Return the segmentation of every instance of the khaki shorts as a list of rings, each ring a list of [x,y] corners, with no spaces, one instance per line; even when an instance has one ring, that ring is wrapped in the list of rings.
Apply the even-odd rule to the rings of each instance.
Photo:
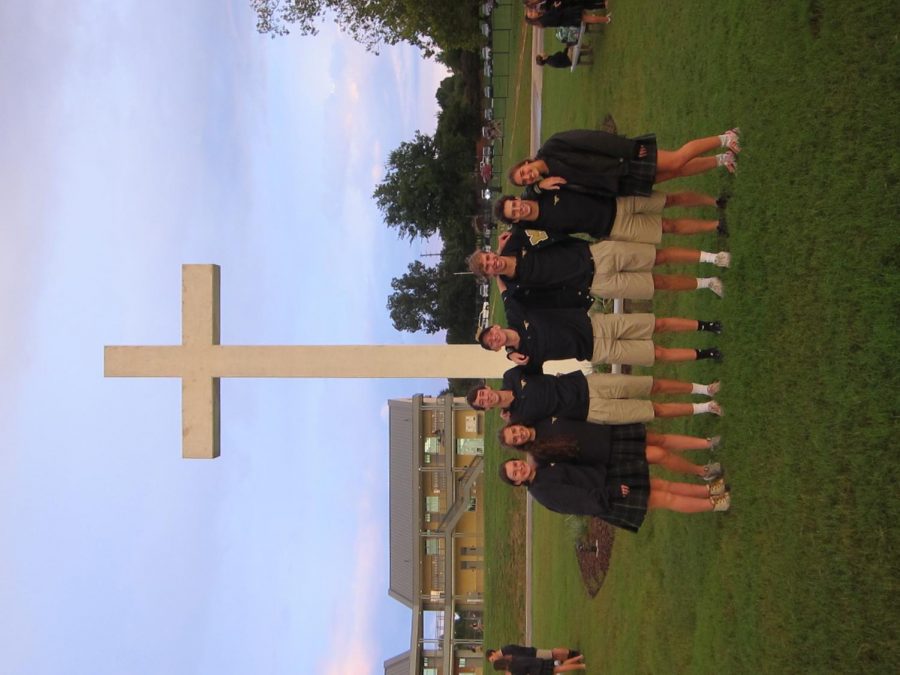
[[[587,420],[594,423],[621,424],[648,422],[654,419],[654,411],[651,401],[639,398],[650,396],[654,378],[647,376],[639,376],[604,374],[595,373],[587,376],[589,391],[589,408]]]
[[[655,316],[651,314],[609,314],[595,313],[590,316],[593,328],[593,351],[591,359],[592,363],[606,363],[651,366],[655,361],[655,348],[652,338],[655,327]]]
[[[651,401],[639,399],[601,399],[597,400],[591,399],[587,418],[588,422],[614,425],[653,422],[655,414]]]
[[[666,193],[654,191],[650,197],[630,196],[616,198],[616,215],[608,239],[616,241],[625,241],[658,245],[662,239],[662,214],[666,201]]]
[[[624,242],[602,241],[589,246],[595,267],[594,275],[590,292],[595,297],[633,299],[651,299],[654,294],[652,272],[656,259],[656,247],[651,244]]]

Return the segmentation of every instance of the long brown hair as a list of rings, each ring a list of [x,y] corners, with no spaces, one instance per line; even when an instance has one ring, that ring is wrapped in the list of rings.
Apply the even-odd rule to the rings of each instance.
[[[500,444],[524,452],[530,453],[535,459],[547,462],[553,462],[571,460],[579,455],[579,446],[576,438],[568,435],[555,436],[550,438],[537,438],[520,446],[515,446],[507,444],[504,439],[504,430],[513,425],[513,423],[509,423],[500,428],[498,433]]]

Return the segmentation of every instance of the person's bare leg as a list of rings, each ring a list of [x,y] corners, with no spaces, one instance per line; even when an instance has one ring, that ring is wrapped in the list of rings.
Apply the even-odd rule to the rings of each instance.
[[[695,332],[699,330],[699,323],[697,320],[678,317],[664,317],[655,319],[654,333],[677,332]]]
[[[716,232],[719,225],[719,220],[706,220],[687,218],[672,219],[662,218],[662,231],[667,234],[682,235],[688,235],[711,232]]]
[[[661,434],[649,431],[646,434],[646,441],[648,445],[658,446],[670,451],[678,452],[709,449],[711,446],[710,440],[705,438],[676,434]]]
[[[705,153],[722,147],[722,142],[718,135],[692,140],[685,144],[675,151],[658,150],[657,157],[657,171],[670,172],[679,172],[692,159],[696,158]]]
[[[706,472],[704,467],[690,462],[679,455],[676,455],[665,449],[659,446],[647,445],[646,450],[646,458],[649,464],[654,464],[659,465],[674,473],[689,475],[700,477],[704,476]]]
[[[697,360],[697,350],[686,348],[667,348],[654,345],[654,355],[656,361],[679,362]]]
[[[664,275],[654,274],[652,276],[655,290],[680,291],[687,291],[696,290],[698,286],[696,278],[679,275]]]
[[[710,490],[708,484],[699,484],[671,481],[667,481],[666,490],[671,493],[689,497],[702,498],[708,498]]]
[[[716,206],[716,200],[713,196],[703,193],[691,191],[680,191],[682,192],[667,193],[666,196],[665,208],[709,206]]]
[[[679,169],[674,171],[660,171],[658,167],[655,182],[659,183],[676,178],[691,176],[701,174],[715,169],[718,165],[717,160],[715,156],[707,156],[703,157],[697,157],[690,160]]]
[[[671,263],[700,263],[701,251],[697,249],[693,249],[672,247],[657,249],[654,266],[658,266]]]
[[[659,403],[653,402],[652,404],[656,418],[664,418],[686,416],[694,415],[694,409],[692,404],[688,403]]]
[[[588,13],[586,9],[582,15],[582,21],[586,24],[606,24],[611,22],[609,16],[604,16],[592,14]]]
[[[651,489],[648,504],[648,509],[661,509],[684,513],[696,513],[712,511],[714,507],[709,499],[700,499],[677,495],[657,486],[655,481],[651,479]]]
[[[684,381],[659,378],[653,378],[651,390],[651,394],[674,394],[685,393],[690,394],[693,389],[693,383]]]

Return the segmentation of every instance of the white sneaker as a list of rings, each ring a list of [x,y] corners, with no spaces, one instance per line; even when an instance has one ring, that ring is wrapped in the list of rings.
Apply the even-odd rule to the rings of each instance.
[[[725,136],[726,140],[724,147],[736,154],[741,152],[740,139],[739,140],[740,133],[740,129],[738,126],[727,131],[723,135]]]
[[[736,174],[737,170],[737,155],[732,151],[730,150],[725,153],[716,155],[717,162],[717,166],[722,166],[731,174]]]
[[[714,266],[725,268],[729,268],[731,261],[731,255],[729,252],[721,251],[715,254]]]
[[[708,385],[707,389],[710,397],[714,397],[720,392],[721,388],[721,381],[717,380]]]
[[[730,492],[725,492],[723,495],[709,496],[710,503],[712,504],[714,512],[724,512],[730,510],[731,500]]]
[[[709,413],[722,417],[726,414],[722,406],[716,401],[714,400],[709,402]]]
[[[723,298],[724,296],[724,285],[721,279],[717,277],[714,277],[710,279],[708,288],[718,296],[718,297]]]

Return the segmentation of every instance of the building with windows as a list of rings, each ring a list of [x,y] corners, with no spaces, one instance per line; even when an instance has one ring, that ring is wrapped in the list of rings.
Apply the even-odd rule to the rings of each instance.
[[[471,409],[463,399],[447,395],[436,398],[417,395],[411,398],[389,400],[390,494],[390,576],[389,595],[413,610],[409,650],[383,663],[386,675],[453,675],[459,673],[481,674],[483,658],[483,532],[482,479],[484,441],[482,412]]]

